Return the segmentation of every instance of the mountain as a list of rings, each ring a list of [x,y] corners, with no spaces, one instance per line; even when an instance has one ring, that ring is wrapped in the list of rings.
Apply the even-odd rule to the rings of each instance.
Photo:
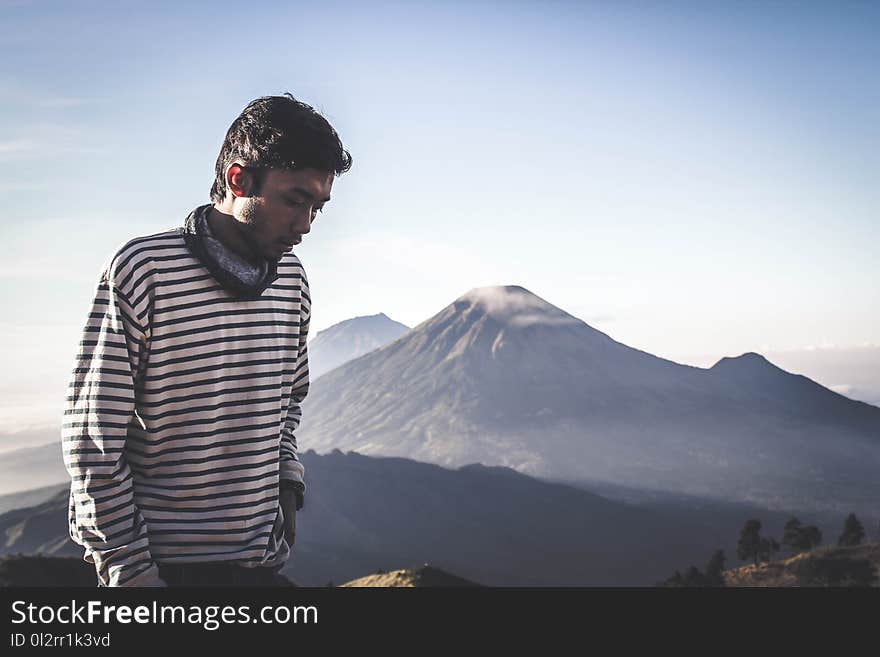
[[[880,443],[880,432],[877,425],[880,409],[872,405],[854,400],[832,391],[804,376],[789,373],[771,363],[761,355],[750,352],[736,358],[722,358],[709,371],[748,394],[752,404],[765,410],[779,412],[798,417],[802,422],[821,423],[833,417],[837,424],[845,426],[875,442]]]
[[[69,482],[69,475],[64,465],[62,451],[60,432],[57,441],[40,446],[23,448],[4,452],[0,457],[0,495],[9,495],[44,487]]]
[[[8,554],[19,553],[29,555],[39,554],[57,556],[82,556],[82,549],[68,538],[68,500],[69,490],[65,487],[47,500],[34,506],[16,509],[0,514],[0,554]]]
[[[357,358],[395,340],[408,331],[408,327],[387,317],[383,312],[375,315],[355,317],[336,324],[319,332],[308,344],[310,376],[312,380],[346,362]]]
[[[804,377],[784,372],[756,353],[723,359],[708,369],[682,365],[624,345],[523,288],[511,285],[473,289],[390,344],[346,363],[314,381],[305,403],[298,444],[324,453],[335,448],[373,455],[398,456],[453,467],[474,463],[505,466],[551,480],[592,480],[760,504],[766,508],[833,512],[856,511],[875,518],[880,489],[880,408],[848,399]]]
[[[701,563],[716,547],[735,555],[736,541],[744,520],[757,514],[753,506],[720,509],[712,505],[653,509],[617,502],[575,487],[540,481],[507,468],[471,464],[455,470],[399,458],[377,458],[336,451],[322,456],[310,450],[301,454],[309,486],[304,507],[297,515],[297,544],[283,573],[302,586],[324,586],[329,581],[344,582],[381,569],[427,563],[465,579],[487,585],[649,585],[692,563]],[[82,550],[67,538],[67,494],[63,491],[54,498],[37,506],[0,515],[0,552],[82,557]],[[780,531],[788,515],[762,513],[767,532]],[[829,529],[806,514],[800,519]]]

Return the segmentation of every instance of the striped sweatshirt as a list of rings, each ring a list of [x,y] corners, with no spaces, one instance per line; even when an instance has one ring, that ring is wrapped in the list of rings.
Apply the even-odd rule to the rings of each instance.
[[[62,426],[64,461],[71,478],[69,513],[70,537],[85,548],[85,559],[95,565],[100,585],[134,586],[158,583],[158,564],[230,560],[247,567],[281,565],[291,553],[283,535],[283,515],[278,497],[281,479],[305,485],[295,435],[302,416],[301,404],[309,388],[307,340],[311,304],[306,276],[299,258],[290,251],[269,266],[263,282],[254,290],[234,289],[204,254],[194,218],[212,206],[202,206],[191,213],[183,227],[131,240],[119,248],[102,268],[70,381]]]

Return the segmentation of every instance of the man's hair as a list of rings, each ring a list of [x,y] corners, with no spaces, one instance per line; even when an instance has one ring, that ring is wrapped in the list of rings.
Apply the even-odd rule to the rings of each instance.
[[[279,96],[266,96],[251,101],[233,122],[227,132],[215,166],[215,179],[211,189],[211,200],[216,203],[223,202],[227,189],[225,170],[233,162],[238,159],[253,172],[255,188],[250,191],[254,194],[259,193],[265,170],[269,168],[288,169],[310,168],[338,175],[350,170],[352,162],[351,155],[344,148],[337,133],[327,120],[311,106],[296,99],[289,92]]]

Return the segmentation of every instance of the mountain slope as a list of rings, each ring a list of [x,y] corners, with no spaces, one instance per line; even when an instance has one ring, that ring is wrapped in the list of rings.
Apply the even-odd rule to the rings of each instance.
[[[65,489],[59,491],[49,499],[32,507],[19,508],[0,515],[0,554],[20,553],[25,554],[41,554],[57,556],[82,556],[82,549],[71,541],[68,536],[68,523],[67,518],[69,489]]]
[[[383,569],[425,563],[485,585],[649,585],[688,563],[700,562],[716,547],[732,548],[724,539],[734,540],[742,521],[755,511],[745,507],[732,525],[720,531],[705,527],[703,519],[719,515],[711,508],[675,515],[635,507],[567,486],[539,481],[506,468],[470,465],[454,470],[398,458],[375,458],[337,451],[323,456],[311,451],[302,453],[309,488],[304,509],[297,514],[297,544],[284,573],[303,586],[324,586],[328,581],[343,582]],[[82,556],[82,550],[67,539],[67,500],[64,491],[47,503],[0,515],[0,552]],[[770,518],[767,526],[781,525],[783,518]]]
[[[56,495],[62,490],[67,490],[70,486],[69,482],[34,489],[30,489],[17,493],[13,493],[0,496],[0,514],[17,509],[31,507],[35,506],[48,500]]]

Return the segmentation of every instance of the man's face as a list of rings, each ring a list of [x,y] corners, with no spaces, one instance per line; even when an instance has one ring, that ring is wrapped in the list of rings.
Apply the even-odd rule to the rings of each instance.
[[[302,236],[308,233],[313,221],[330,197],[334,174],[311,169],[293,170],[269,169],[264,171],[262,183],[256,195],[242,196],[235,199],[234,213],[243,234],[251,248],[266,258],[278,260],[302,240]]]

